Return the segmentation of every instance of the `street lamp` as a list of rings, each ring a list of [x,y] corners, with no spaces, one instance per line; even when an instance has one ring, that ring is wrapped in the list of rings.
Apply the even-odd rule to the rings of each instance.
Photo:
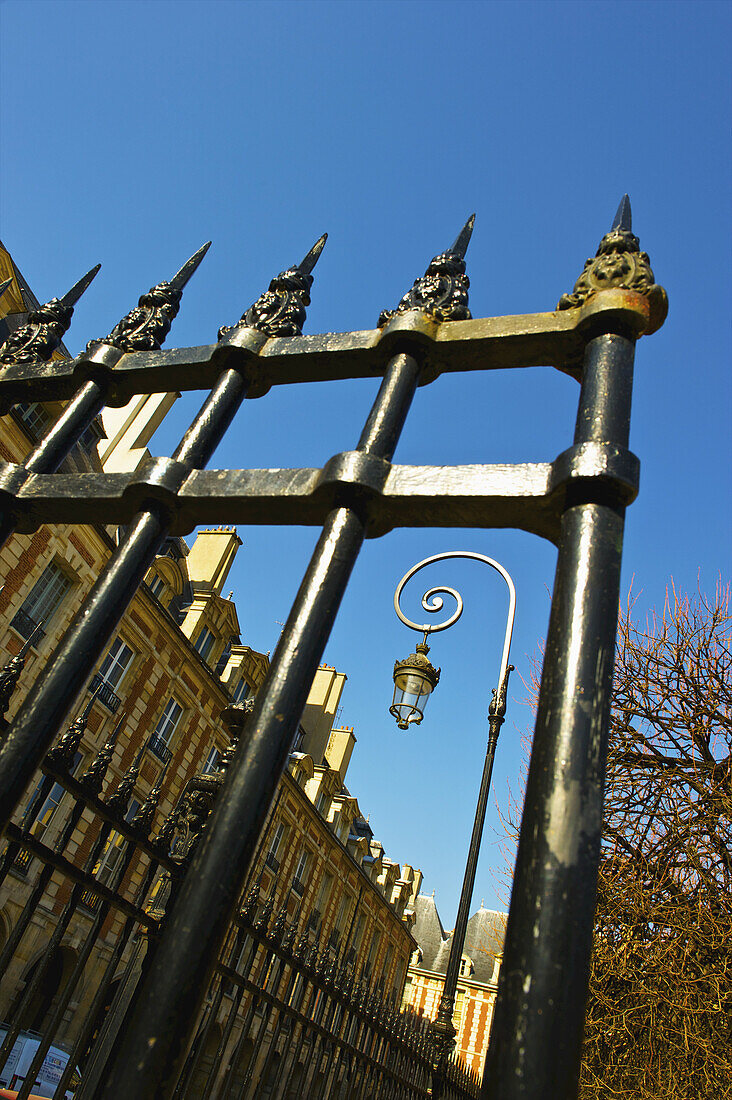
[[[452,558],[473,559],[488,565],[501,574],[508,588],[509,604],[497,688],[493,689],[488,715],[489,733],[483,771],[455,927],[452,938],[444,985],[437,1015],[431,1026],[433,1041],[433,1096],[435,1100],[442,1095],[448,1058],[453,1049],[456,1031],[452,1021],[456,990],[470,907],[498,736],[505,717],[508,679],[513,666],[508,663],[515,615],[516,595],[512,579],[506,570],[492,558],[471,551],[451,551],[429,557],[413,566],[401,579],[394,594],[394,608],[399,619],[410,628],[423,634],[423,641],[416,646],[416,652],[404,660],[394,663],[394,695],[390,712],[395,718],[400,729],[421,723],[427,700],[439,681],[440,673],[427,659],[429,634],[447,629],[459,620],[463,611],[463,601],[459,592],[449,587],[433,587],[422,596],[422,608],[431,613],[437,613],[443,609],[443,595],[450,595],[457,603],[453,614],[442,624],[417,624],[401,611],[400,600],[404,587],[414,575],[430,564]]]

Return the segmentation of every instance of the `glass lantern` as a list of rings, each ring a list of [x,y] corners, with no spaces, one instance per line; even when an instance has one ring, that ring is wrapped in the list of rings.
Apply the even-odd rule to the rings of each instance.
[[[412,724],[421,724],[425,707],[429,697],[439,681],[441,669],[435,669],[427,657],[430,648],[425,641],[415,646],[417,651],[402,661],[396,661],[394,668],[394,694],[390,712],[397,721],[398,728],[405,730]]]

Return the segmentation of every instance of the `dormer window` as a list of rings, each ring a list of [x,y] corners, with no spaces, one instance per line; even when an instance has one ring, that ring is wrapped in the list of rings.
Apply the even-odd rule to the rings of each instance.
[[[466,955],[463,955],[461,959],[460,968],[460,977],[469,977],[473,975],[474,971],[474,967],[472,959]]]
[[[232,699],[235,704],[244,702],[250,693],[251,690],[250,686],[244,678],[241,678],[237,684],[232,694]]]
[[[166,583],[162,577],[158,574],[154,574],[149,586],[151,593],[159,601],[166,587]]]
[[[194,643],[194,647],[204,661],[206,661],[211,652],[216,640],[215,636],[208,628],[204,627],[199,633]]]

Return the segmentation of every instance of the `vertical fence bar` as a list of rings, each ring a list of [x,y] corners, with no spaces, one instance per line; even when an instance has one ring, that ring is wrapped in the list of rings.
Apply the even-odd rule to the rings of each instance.
[[[569,493],[563,519],[550,621],[501,976],[482,1093],[484,1100],[543,1100],[547,1097],[568,1098],[576,1095],[593,924],[602,817],[603,784],[613,671],[625,507],[617,500],[600,503],[584,498],[582,486]],[[621,335],[603,334],[588,342],[574,444],[609,441],[624,449],[628,442],[634,341]]]
[[[160,1100],[168,1092],[213,960],[222,939],[241,885],[242,869],[246,869],[284,767],[311,682],[320,661],[337,610],[365,535],[365,517],[343,506],[330,512],[272,660],[267,683],[259,692],[251,719],[247,753],[237,755],[230,768],[224,792],[214,811],[159,948],[136,1014],[107,1086],[106,1098],[130,1094]],[[413,357],[402,353],[391,360],[358,446],[359,450],[390,460],[416,388],[420,366]]]

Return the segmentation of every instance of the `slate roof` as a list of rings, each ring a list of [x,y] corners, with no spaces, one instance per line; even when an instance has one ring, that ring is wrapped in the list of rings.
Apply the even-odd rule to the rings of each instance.
[[[506,914],[486,909],[482,906],[469,918],[463,953],[471,958],[474,966],[473,979],[479,982],[489,983],[493,976],[495,956],[503,951]],[[444,932],[434,898],[419,894],[414,905],[416,920],[412,932],[422,952],[419,968],[442,974],[446,973],[452,934]]]

